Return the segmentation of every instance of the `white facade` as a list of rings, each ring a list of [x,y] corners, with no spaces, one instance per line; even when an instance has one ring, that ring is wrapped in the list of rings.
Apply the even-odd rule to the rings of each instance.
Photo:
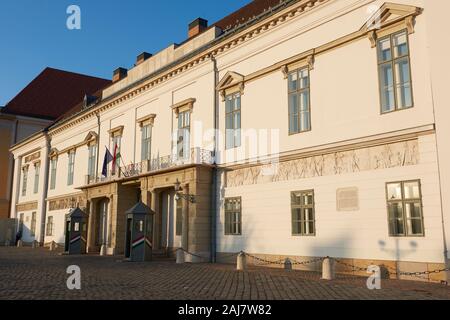
[[[94,139],[99,149],[96,174],[101,176],[105,145],[113,153],[112,135],[121,134],[121,166],[135,169],[141,162],[141,121],[152,119],[151,160],[172,155],[175,151],[179,112],[190,111],[190,149],[215,151],[218,170],[217,207],[211,211],[212,224],[216,231],[210,250],[221,253],[244,251],[259,254],[313,257],[317,256],[444,264],[448,258],[450,209],[445,196],[449,191],[449,148],[446,144],[448,111],[445,107],[444,85],[448,76],[438,61],[448,70],[448,44],[442,44],[443,33],[437,22],[441,13],[450,9],[448,3],[422,0],[397,0],[395,4],[384,5],[384,1],[358,0],[299,1],[222,39],[194,56],[184,59],[154,57],[129,72],[130,76],[106,89],[103,101],[75,116],[51,127],[48,132],[50,147],[46,146],[46,135],[20,144],[11,149],[17,160],[40,149],[41,162],[57,159],[57,175],[55,188],[42,179],[38,194],[20,195],[20,170],[16,167],[14,183],[16,196],[12,209],[15,216],[31,214],[16,209],[30,202],[37,202],[38,221],[53,216],[54,232],[42,241],[64,242],[64,219],[70,207],[66,200],[73,197],[76,203],[87,189],[88,146]],[[381,112],[377,49],[371,45],[375,33],[379,38],[407,29],[414,104],[412,108],[385,114]],[[387,182],[420,181],[424,231],[422,236],[393,237],[389,236],[386,187]],[[309,67],[311,130],[289,135],[288,82],[284,73],[304,67]],[[315,233],[311,236],[292,236],[291,192],[314,190]],[[240,124],[243,142],[239,148],[225,148],[226,106],[220,95],[239,93],[241,97]],[[162,244],[168,247],[181,247],[180,237],[175,235],[173,192],[162,195]],[[241,234],[225,235],[225,200],[233,197],[241,197]],[[337,209],[337,191],[347,188],[356,190],[358,207],[349,212]],[[68,153],[75,149],[74,184],[68,185]],[[131,180],[123,175],[110,180],[96,180],[100,185]],[[381,29],[366,30],[367,21],[381,23]],[[136,179],[152,173],[140,168]],[[165,61],[174,63],[165,69],[157,71]],[[60,199],[64,204],[55,207],[52,203]],[[42,173],[51,181],[51,170]],[[217,128],[217,145],[213,144]],[[265,132],[271,139],[264,139]],[[378,22],[377,15],[384,17]]]

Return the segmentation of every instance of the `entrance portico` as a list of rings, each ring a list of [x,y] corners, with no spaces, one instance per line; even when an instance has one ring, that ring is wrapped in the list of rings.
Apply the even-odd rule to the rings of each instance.
[[[156,172],[148,175],[135,178],[125,178],[119,181],[106,182],[83,187],[87,199],[88,227],[87,252],[109,255],[123,255],[125,251],[126,225],[126,219],[125,212],[132,207],[140,200],[155,212],[152,243],[154,251],[164,251],[169,254],[180,247],[187,251],[206,258],[210,258],[211,198],[211,167],[201,165],[193,165],[182,168]],[[190,201],[189,197],[180,197],[175,190],[176,181],[180,182],[181,188],[180,193],[194,196],[195,201]],[[188,256],[185,260],[195,262],[195,257]]]

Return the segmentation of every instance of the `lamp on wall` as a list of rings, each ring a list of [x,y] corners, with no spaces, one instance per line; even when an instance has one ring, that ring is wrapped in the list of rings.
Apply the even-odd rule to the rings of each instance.
[[[185,194],[180,191],[184,190],[182,189],[180,181],[177,179],[174,185],[176,194],[175,198],[176,200],[183,199],[188,201],[192,203],[194,203],[196,202],[195,197],[195,195],[187,194]]]

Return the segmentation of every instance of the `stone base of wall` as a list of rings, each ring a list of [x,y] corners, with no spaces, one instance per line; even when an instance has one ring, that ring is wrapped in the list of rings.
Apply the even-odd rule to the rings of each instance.
[[[450,272],[433,273],[436,270],[445,269],[447,266],[443,263],[411,262],[357,259],[339,258],[334,258],[340,263],[335,263],[335,270],[337,274],[350,275],[366,277],[370,275],[365,271],[355,270],[353,267],[366,269],[369,265],[376,265],[381,268],[382,278],[387,279],[409,280],[414,281],[436,282],[438,283],[450,281]],[[250,266],[261,266],[275,268],[284,268],[284,262],[288,257],[292,263],[292,269],[313,272],[322,272],[322,262],[320,261],[310,263],[303,265],[295,263],[306,262],[317,259],[322,257],[305,257],[280,255],[254,254],[250,253],[247,257],[247,264]],[[236,264],[237,254],[219,252],[216,256],[216,261],[219,263]],[[432,273],[420,275],[398,275],[395,273],[410,272],[422,272],[428,271]]]

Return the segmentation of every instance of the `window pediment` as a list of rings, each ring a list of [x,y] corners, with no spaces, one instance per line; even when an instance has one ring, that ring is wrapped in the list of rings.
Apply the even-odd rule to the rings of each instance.
[[[98,139],[98,137],[97,133],[96,133],[92,131],[90,131],[87,135],[84,140],[84,143],[89,144],[87,145],[94,143],[96,143]]]
[[[409,34],[414,33],[415,17],[422,13],[423,9],[418,7],[407,5],[391,3],[384,3],[370,18],[362,27],[360,31],[367,34],[372,45],[372,47],[376,47],[376,41],[379,35],[380,30],[393,26],[398,25],[402,28],[406,28]]]
[[[245,82],[245,77],[242,75],[238,73],[230,71],[228,71],[219,83],[216,89],[219,91],[222,97],[223,101],[225,101],[225,96],[232,93],[239,92],[242,94],[240,95],[244,94]]]
[[[58,157],[59,153],[58,149],[54,148],[52,148],[49,154],[49,157],[52,159],[54,159]]]
[[[112,138],[113,137],[122,136],[123,134],[124,126],[119,126],[117,127],[116,127],[108,131],[108,132]]]
[[[148,125],[154,126],[154,121],[156,117],[156,114],[150,114],[150,115],[137,119],[136,122],[140,124],[138,125],[141,127]]]
[[[182,112],[187,111],[192,112],[193,110],[194,102],[195,104],[196,100],[195,98],[189,98],[173,105],[171,107],[177,117],[178,117],[179,113]]]

